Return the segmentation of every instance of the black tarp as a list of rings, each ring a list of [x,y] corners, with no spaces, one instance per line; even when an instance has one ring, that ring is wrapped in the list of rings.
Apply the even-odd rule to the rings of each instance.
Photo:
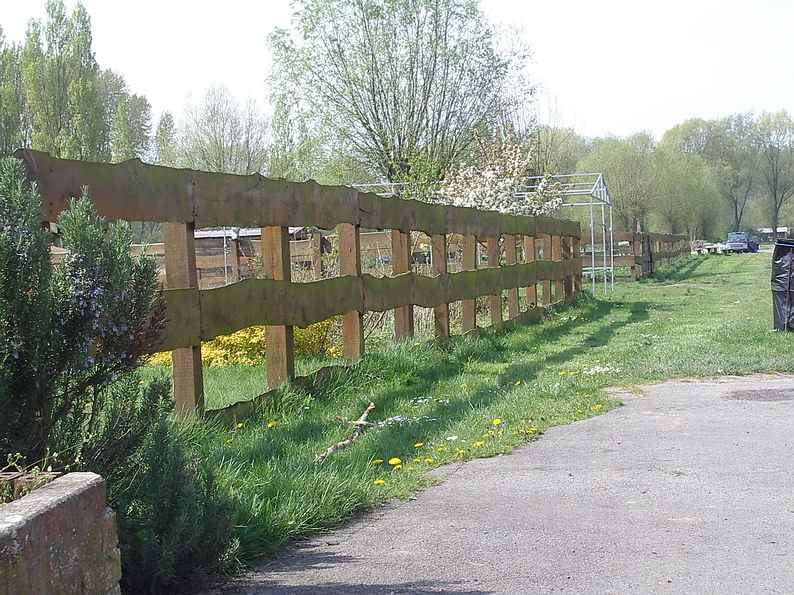
[[[786,239],[777,239],[774,245],[773,254],[771,286],[773,299],[773,306],[774,328],[778,330],[785,330],[790,331],[794,330],[794,240]]]

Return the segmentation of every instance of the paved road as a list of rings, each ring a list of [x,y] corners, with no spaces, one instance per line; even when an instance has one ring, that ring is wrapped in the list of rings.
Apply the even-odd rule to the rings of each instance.
[[[388,506],[342,530],[296,546],[249,578],[219,590],[223,593],[254,594],[329,595],[376,593],[441,593],[464,594],[509,593],[713,593],[718,594],[794,593],[794,378],[753,378],[706,382],[670,382],[648,388],[643,397],[625,398],[626,406],[602,416],[548,431],[540,440],[506,456],[445,468],[446,482],[423,493],[414,501]]]

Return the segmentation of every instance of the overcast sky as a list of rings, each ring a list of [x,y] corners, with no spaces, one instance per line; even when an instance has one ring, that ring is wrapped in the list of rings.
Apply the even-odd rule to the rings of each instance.
[[[483,8],[493,21],[519,27],[534,53],[531,69],[542,89],[539,112],[547,120],[551,111],[554,123],[571,125],[586,135],[624,135],[647,129],[658,136],[671,126],[690,117],[715,117],[738,111],[788,110],[794,114],[794,0],[669,0],[656,2],[632,0],[555,0],[533,1],[483,0]],[[189,98],[211,84],[223,83],[240,96],[266,97],[266,76],[270,62],[264,38],[274,25],[288,25],[291,12],[288,0],[225,0],[219,3],[200,0],[83,0],[93,21],[94,47],[99,63],[124,75],[132,91],[148,96],[155,114],[167,109],[178,113]],[[21,40],[29,18],[43,16],[46,0],[0,0],[0,23],[9,39]]]

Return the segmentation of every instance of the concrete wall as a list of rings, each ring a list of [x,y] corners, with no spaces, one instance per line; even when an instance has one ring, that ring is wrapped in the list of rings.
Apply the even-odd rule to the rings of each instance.
[[[114,513],[107,506],[104,480],[94,473],[69,473],[23,497],[0,508],[0,595],[44,594],[63,595],[119,594],[120,558]]]

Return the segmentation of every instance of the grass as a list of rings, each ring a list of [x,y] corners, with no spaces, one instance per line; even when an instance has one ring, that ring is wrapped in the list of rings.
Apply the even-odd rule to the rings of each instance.
[[[355,513],[394,497],[406,497],[432,482],[427,470],[446,463],[508,452],[516,446],[540,435],[548,427],[589,418],[619,405],[603,391],[608,385],[630,386],[675,377],[779,371],[794,371],[793,334],[770,332],[769,254],[690,258],[646,281],[620,284],[608,300],[585,298],[541,324],[516,328],[508,332],[455,339],[445,348],[422,342],[405,343],[368,356],[359,364],[302,388],[286,387],[255,416],[233,429],[198,423],[192,428],[193,440],[233,503],[240,560],[247,561],[276,553],[286,541],[337,525]],[[356,419],[371,400],[376,406],[372,422],[400,416],[398,423],[369,431],[350,448],[333,454],[322,466],[313,463],[317,453],[349,434],[350,428],[337,423],[335,418]],[[261,384],[260,369],[207,369],[205,383],[224,395],[218,402],[235,401],[231,396]],[[388,462],[394,456],[402,461],[397,471]]]

